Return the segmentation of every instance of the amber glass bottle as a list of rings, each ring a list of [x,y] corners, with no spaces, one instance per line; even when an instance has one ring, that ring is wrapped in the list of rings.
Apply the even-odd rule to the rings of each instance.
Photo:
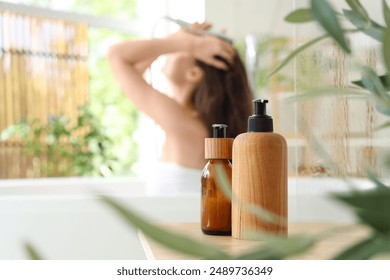
[[[216,169],[217,166],[221,166],[225,173],[231,185],[232,167],[231,163],[233,138],[226,138],[226,131],[227,125],[221,124],[215,124],[213,127],[213,138],[205,138],[205,158],[209,160],[203,170],[201,180],[202,186],[201,209],[201,228],[203,233],[211,235],[231,235],[231,201],[225,194],[219,185],[217,178]]]

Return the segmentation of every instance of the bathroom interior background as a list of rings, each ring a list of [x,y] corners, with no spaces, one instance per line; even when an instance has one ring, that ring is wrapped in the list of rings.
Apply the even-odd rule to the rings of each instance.
[[[381,176],[390,176],[381,167],[384,153],[390,145],[388,140],[389,130],[374,131],[384,120],[367,101],[339,96],[326,97],[298,102],[286,102],[287,98],[315,88],[335,86],[342,88],[349,86],[351,80],[360,78],[342,52],[329,39],[321,42],[300,55],[280,72],[269,78],[265,75],[295,47],[321,34],[321,30],[313,24],[296,25],[288,24],[282,18],[297,7],[307,6],[309,1],[297,0],[277,0],[273,1],[257,0],[183,0],[140,0],[136,2],[136,11],[131,19],[118,15],[99,13],[99,16],[115,18],[129,24],[128,30],[105,30],[106,34],[120,32],[122,36],[107,37],[96,49],[87,38],[98,28],[82,22],[74,23],[61,20],[57,21],[25,16],[21,22],[19,16],[12,16],[0,5],[1,24],[0,79],[0,131],[24,117],[30,120],[38,117],[47,122],[47,115],[64,111],[73,121],[77,116],[76,107],[94,98],[95,87],[88,86],[96,71],[104,72],[96,63],[95,56],[103,56],[109,44],[125,36],[151,37],[156,21],[165,14],[191,22],[206,20],[213,23],[215,29],[226,28],[228,34],[236,39],[237,45],[246,60],[250,78],[255,88],[256,97],[269,99],[271,104],[269,113],[274,117],[275,131],[284,135],[288,141],[289,153],[289,175],[324,177],[346,175],[354,177],[365,176],[365,168],[370,168]],[[129,134],[118,143],[118,153],[125,157],[133,158],[132,173],[140,175],[147,173],[148,164],[158,157],[158,147],[163,138],[153,124],[143,116],[132,115],[138,123],[138,127],[130,130],[128,121],[119,121],[112,125],[103,116],[119,114],[114,103],[119,99],[112,99],[109,107],[98,107],[102,122],[113,136],[118,131],[129,130]],[[0,178],[39,177],[39,161],[26,158],[18,141],[12,140],[0,141]],[[34,26],[44,28],[50,25],[56,27],[52,30],[65,30],[62,37],[55,33],[33,32],[30,40],[50,42],[44,51],[60,53],[62,43],[67,46],[68,54],[58,59],[47,57],[32,57],[23,37],[12,34],[10,30]],[[379,73],[385,71],[380,62],[380,51],[374,41],[364,36],[354,35],[350,40],[360,59],[375,67]],[[381,11],[381,1],[360,0],[378,22],[383,22]],[[72,1],[35,1],[48,8],[70,10]],[[317,152],[311,143],[314,138],[340,168],[331,167]],[[155,36],[174,30],[174,26],[164,22],[158,25]],[[22,65],[26,68],[25,85],[16,83]],[[117,89],[103,88],[107,96],[118,95]],[[332,5],[338,9],[345,7],[343,1],[332,0]],[[70,74],[59,75],[71,71],[78,73],[77,77]],[[258,51],[250,52],[253,41]],[[34,1],[9,1],[30,4]],[[134,110],[130,104],[126,104],[128,111]],[[76,34],[71,44],[70,34]],[[38,109],[38,103],[48,110]],[[76,12],[91,13],[87,9]]]

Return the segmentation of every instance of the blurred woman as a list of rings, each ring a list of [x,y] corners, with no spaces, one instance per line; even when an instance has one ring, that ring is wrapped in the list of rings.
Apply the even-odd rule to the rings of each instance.
[[[193,24],[192,30],[181,30],[174,34],[162,39],[127,41],[112,46],[109,51],[108,58],[113,73],[124,92],[138,109],[150,117],[164,130],[166,137],[159,166],[151,174],[150,193],[162,193],[166,194],[184,191],[200,191],[200,173],[206,162],[204,158],[204,138],[210,137],[212,124],[223,123],[228,125],[228,137],[234,137],[247,130],[247,119],[252,109],[252,96],[243,64],[231,43],[208,34],[201,31],[210,28],[209,24]],[[168,81],[169,93],[163,94],[144,81],[143,74],[153,61],[161,55],[168,55],[163,71]]]

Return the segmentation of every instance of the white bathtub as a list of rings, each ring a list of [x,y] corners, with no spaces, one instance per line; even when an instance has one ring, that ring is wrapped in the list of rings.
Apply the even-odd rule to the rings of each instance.
[[[137,237],[136,230],[126,224],[110,209],[91,194],[100,193],[109,194],[141,213],[157,221],[164,222],[198,222],[200,215],[200,194],[190,194],[168,197],[150,197],[144,195],[142,181],[132,178],[117,178],[107,179],[85,178],[59,178],[57,179],[8,180],[0,180],[0,259],[26,259],[22,243],[27,240],[34,244],[44,257],[51,259],[144,259],[145,256]],[[289,221],[315,221],[352,222],[353,218],[349,211],[341,205],[330,199],[329,193],[347,190],[346,183],[337,179],[289,178]],[[355,180],[360,188],[368,188],[372,186],[367,180]]]

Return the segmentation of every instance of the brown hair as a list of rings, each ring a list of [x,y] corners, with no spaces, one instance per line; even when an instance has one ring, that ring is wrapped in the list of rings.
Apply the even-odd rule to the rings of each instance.
[[[191,100],[194,107],[198,112],[201,119],[211,135],[211,128],[212,124],[224,124],[228,125],[227,133],[227,137],[235,137],[239,134],[247,131],[247,122],[248,118],[252,113],[252,105],[251,103],[253,98],[248,81],[244,65],[236,53],[233,63],[229,67],[228,71],[220,70],[197,60],[196,64],[204,70],[204,77],[194,92]]]

